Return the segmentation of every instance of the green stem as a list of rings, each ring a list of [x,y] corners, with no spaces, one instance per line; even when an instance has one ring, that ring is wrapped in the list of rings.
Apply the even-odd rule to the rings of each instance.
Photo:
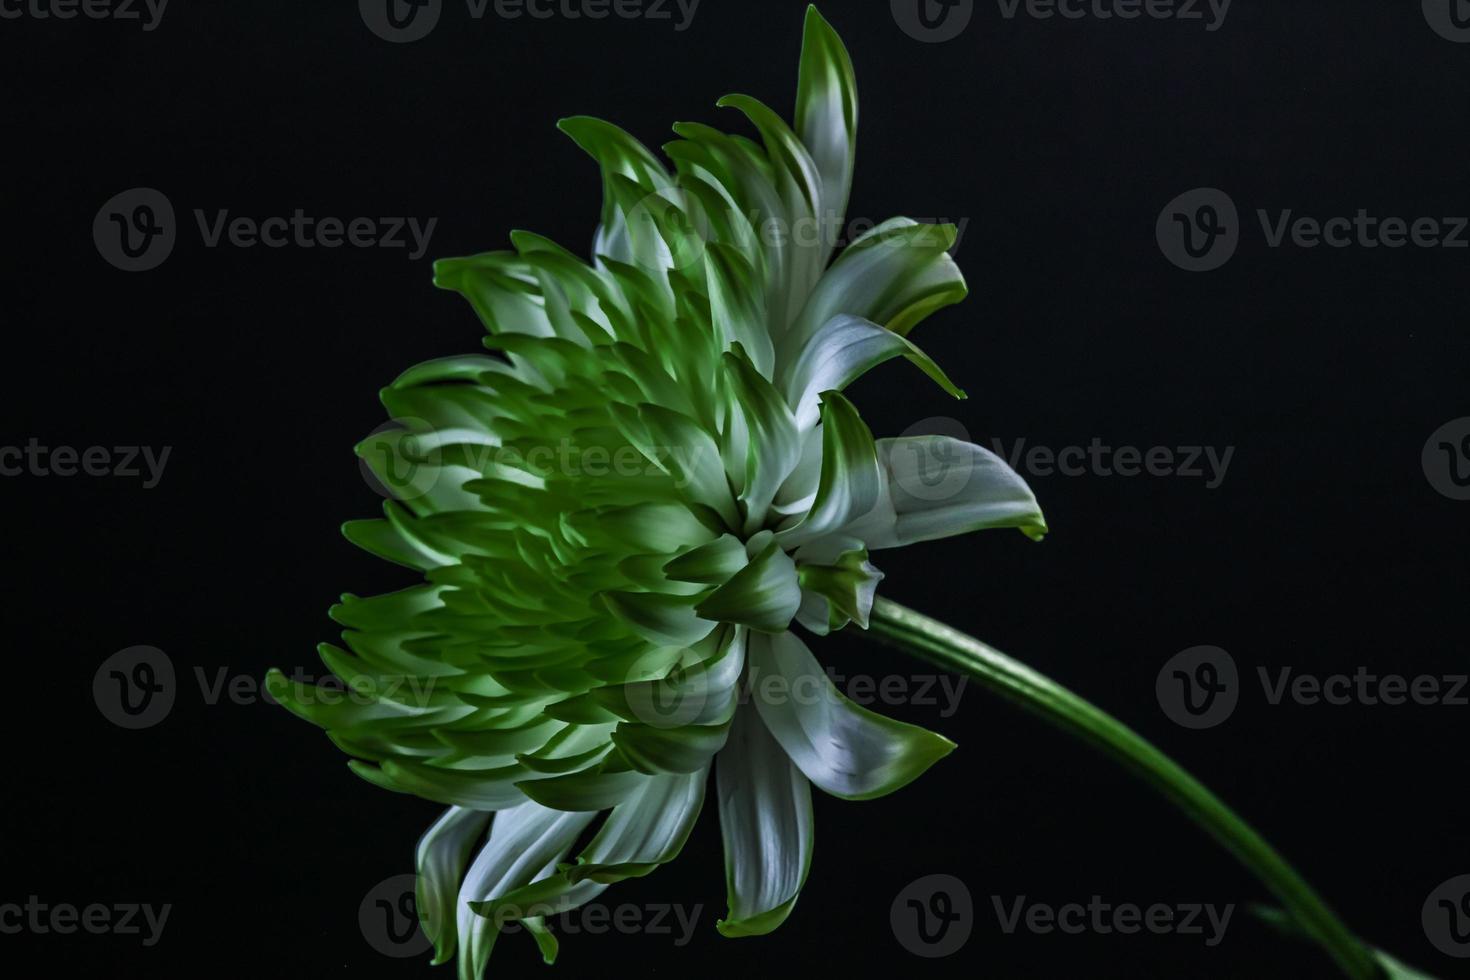
[[[1266,885],[1303,929],[1327,950],[1347,977],[1357,980],[1373,980],[1381,975],[1373,955],[1352,935],[1316,893],[1268,843],[1210,791],[1142,737],[1100,709],[1023,664],[965,634],[896,603],[881,598],[875,601],[870,618],[870,635],[938,666],[971,677],[995,692],[1125,763],[1211,834]]]

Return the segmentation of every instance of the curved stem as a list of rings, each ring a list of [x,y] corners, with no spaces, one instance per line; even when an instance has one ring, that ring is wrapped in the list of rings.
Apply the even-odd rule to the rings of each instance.
[[[1021,663],[967,635],[894,602],[879,597],[871,610],[869,634],[935,665],[971,677],[993,691],[1125,763],[1219,841],[1270,889],[1299,925],[1331,955],[1345,975],[1356,980],[1373,980],[1381,975],[1374,957],[1348,930],[1295,870],[1257,833],[1203,785],[1138,734],[1097,707]]]

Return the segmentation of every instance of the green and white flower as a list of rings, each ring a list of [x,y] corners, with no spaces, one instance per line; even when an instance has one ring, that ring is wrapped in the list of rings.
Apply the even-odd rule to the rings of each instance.
[[[423,573],[423,583],[386,596],[344,598],[332,611],[346,646],[320,648],[331,672],[365,697],[331,701],[273,671],[269,689],[285,706],[325,729],[363,779],[450,806],[418,843],[419,912],[441,963],[457,955],[462,979],[480,978],[501,924],[523,919],[550,960],[556,949],[543,917],[587,901],[616,881],[646,874],[677,856],[702,808],[713,765],[725,848],[729,911],[718,927],[727,937],[769,933],[789,915],[806,878],[813,845],[811,786],[844,799],[873,799],[907,784],[954,747],[940,735],[863,710],[838,694],[792,624],[822,636],[852,623],[865,630],[880,578],[871,552],[985,528],[1015,528],[1039,538],[1046,525],[1026,483],[986,449],[943,437],[875,440],[842,389],[871,368],[902,357],[955,397],[963,394],[906,336],[922,318],[965,297],[965,283],[948,253],[955,230],[892,218],[832,255],[831,241],[846,206],[854,162],[857,104],[851,61],[829,24],[808,11],[793,126],[747,95],[720,99],[751,122],[760,141],[685,122],[665,149],[673,169],[619,128],[585,117],[559,124],[601,167],[605,200],[590,265],[542,236],[513,232],[514,249],[437,262],[435,284],[462,293],[486,325],[488,354],[435,359],[404,372],[381,396],[399,426],[358,448],[381,481],[397,490],[382,519],[347,523],[344,533],[365,550]],[[918,467],[941,457],[962,477],[931,493]]]

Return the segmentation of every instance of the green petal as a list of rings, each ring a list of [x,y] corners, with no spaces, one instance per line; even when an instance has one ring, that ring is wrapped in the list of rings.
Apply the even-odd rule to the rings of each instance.
[[[610,883],[647,874],[659,865],[673,860],[681,851],[696,822],[702,807],[708,775],[708,767],[686,774],[661,776],[647,779],[638,791],[612,810],[602,828],[578,858],[578,864],[567,872],[569,880],[576,882],[588,879],[603,883]]]
[[[768,316],[756,271],[737,250],[723,244],[713,243],[708,246],[706,268],[711,324],[724,338],[724,347],[738,343],[747,351],[760,373],[768,375],[773,371],[774,350],[767,324]]]
[[[802,448],[797,421],[778,391],[755,367],[741,349],[737,348],[722,357],[722,376],[744,421],[745,458],[743,464],[741,500],[745,510],[744,532],[751,533],[765,525],[770,504],[777,492],[800,460]]]
[[[899,722],[857,706],[841,694],[800,639],[789,633],[751,637],[752,700],[763,722],[777,742],[808,779],[832,795],[849,800],[873,799],[905,786],[955,747],[951,741],[920,727]],[[761,676],[779,677],[781,681],[764,697]]]
[[[638,417],[646,431],[649,442],[639,447],[647,457],[672,475],[676,486],[688,500],[715,508],[729,527],[737,527],[739,523],[734,500],[724,469],[720,452],[713,436],[689,417],[661,406],[646,404],[639,408]]]
[[[796,129],[816,166],[821,178],[820,214],[838,221],[845,212],[854,166],[858,108],[854,71],[847,51],[836,33],[813,5],[807,10],[801,55],[795,113]]]
[[[634,793],[649,776],[636,771],[617,772],[588,770],[565,775],[518,783],[518,788],[528,797],[544,806],[557,810],[584,812],[604,810],[615,806]]]
[[[882,483],[876,448],[871,433],[849,401],[838,392],[825,392],[822,396],[822,415],[823,419],[821,473],[814,502],[804,519],[778,532],[778,540],[788,547],[800,544],[842,527],[871,511],[879,501]]]
[[[667,727],[624,722],[611,736],[612,741],[633,766],[643,773],[654,775],[693,773],[707,767],[710,759],[726,745],[729,725]]]
[[[742,628],[728,628],[707,639],[698,646],[706,647],[713,641],[717,644],[712,650],[689,649],[662,677],[594,689],[591,693],[603,707],[625,720],[663,728],[677,728],[688,725],[718,725],[729,721],[736,703],[737,687],[744,665],[748,631]]]
[[[735,535],[725,534],[716,540],[692,549],[684,554],[667,562],[663,567],[663,571],[669,578],[685,582],[710,585],[718,585],[726,581],[749,562],[745,547]]]
[[[524,781],[529,774],[524,767],[514,764],[488,769],[463,770],[435,767],[404,760],[389,760],[383,762],[380,769],[383,776],[394,788],[440,803],[480,810],[498,810],[524,802],[524,795],[516,784]]]
[[[860,540],[833,535],[804,546],[795,553],[803,596],[802,608],[798,613],[798,620],[816,635],[826,635],[841,628],[851,621],[866,629],[877,586],[885,576],[867,560],[867,551]]]
[[[607,608],[627,625],[653,644],[683,647],[698,642],[711,632],[718,623],[702,616],[686,598],[653,593],[611,592],[602,596]]]
[[[604,198],[600,224],[594,244],[594,254],[607,256],[618,261],[634,263],[635,255],[622,210],[618,206],[611,182],[614,175],[633,181],[646,194],[669,187],[671,182],[664,166],[646,147],[618,127],[593,117],[575,116],[559,120],[558,127],[599,163],[604,177]]]
[[[780,631],[788,627],[800,604],[800,593],[795,564],[779,543],[773,540],[752,561],[696,606],[697,613],[705,619],[738,624],[765,631]]]

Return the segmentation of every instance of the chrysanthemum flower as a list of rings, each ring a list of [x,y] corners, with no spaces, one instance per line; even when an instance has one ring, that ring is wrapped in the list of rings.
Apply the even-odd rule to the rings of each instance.
[[[480,977],[500,925],[518,918],[554,953],[541,913],[568,909],[676,857],[700,812],[713,765],[726,858],[729,911],[718,927],[727,937],[769,933],[789,915],[806,877],[814,840],[810,785],[847,800],[871,799],[902,787],[954,748],[944,737],[861,709],[839,694],[792,624],[819,636],[867,620],[880,578],[870,552],[979,529],[1009,527],[1040,537],[1046,527],[1028,486],[991,452],[941,436],[876,440],[841,389],[879,363],[903,357],[951,394],[962,394],[905,335],[931,312],[962,299],[966,287],[948,252],[955,231],[898,217],[878,225],[831,258],[853,171],[857,105],[851,62],[837,35],[814,10],[808,11],[793,126],[747,95],[720,99],[751,122],[761,142],[685,123],[665,148],[673,170],[622,130],[593,118],[566,118],[559,126],[601,165],[605,201],[590,264],[534,233],[512,233],[515,249],[438,262],[435,283],[465,295],[487,328],[491,355],[454,356],[412,367],[381,394],[398,426],[358,448],[393,495],[381,519],[346,524],[347,537],[370,552],[423,573],[424,584],[372,599],[347,596],[332,611],[348,649],[322,646],[326,666],[363,696],[332,703],[273,671],[270,690],[288,707],[325,729],[369,782],[450,806],[418,843],[419,911],[440,963],[458,952],[461,977]],[[938,458],[961,477],[933,493],[921,466]]]

